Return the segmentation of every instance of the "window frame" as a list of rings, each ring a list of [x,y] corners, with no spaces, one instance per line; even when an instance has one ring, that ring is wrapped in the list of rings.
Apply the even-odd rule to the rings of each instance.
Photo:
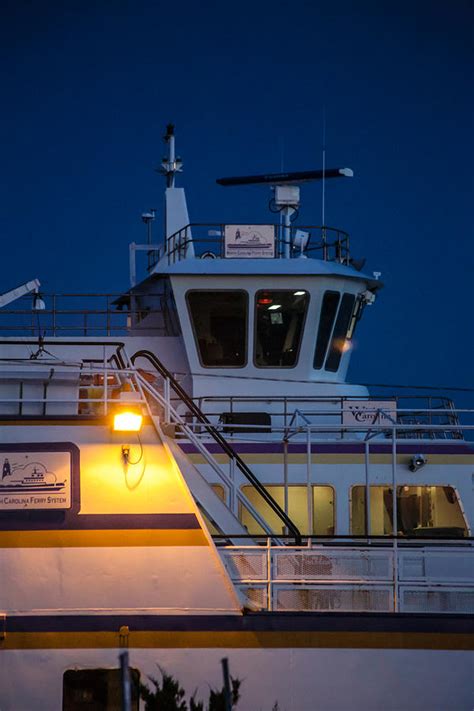
[[[411,488],[418,487],[450,488],[455,492],[457,504],[464,523],[466,536],[471,537],[471,529],[468,522],[462,499],[459,494],[458,488],[452,484],[440,484],[442,483],[431,484],[423,482],[412,483],[402,483],[396,482],[395,486],[397,490],[407,486]],[[350,535],[366,537],[366,533],[358,534],[353,534],[353,490],[358,487],[363,488],[365,492],[367,488],[365,483],[353,484],[349,487],[349,527]],[[393,482],[388,483],[381,483],[369,484],[369,488],[393,488]],[[394,537],[393,513],[392,516],[391,524],[392,530],[392,534],[376,534],[370,533],[370,537],[374,536],[379,537]],[[365,513],[368,513],[370,519],[370,512],[365,506]],[[448,538],[448,540],[461,540],[454,537],[452,539]],[[408,538],[407,534],[404,534],[400,537]],[[367,519],[364,527],[367,532]],[[397,508],[399,495],[397,491]],[[370,505],[370,496],[369,498],[369,507]]]
[[[349,314],[344,331],[344,335],[340,337],[346,343],[349,330],[352,321],[357,295],[351,292],[343,291],[340,298],[339,305],[331,334],[331,338],[326,351],[326,355],[324,363],[324,371],[332,373],[337,373],[340,368],[342,359],[345,353],[344,348],[339,352],[336,346],[335,332],[344,302],[347,296],[351,298],[352,302]],[[329,367],[329,362],[332,357],[337,361],[336,367]]]
[[[324,368],[329,346],[331,342],[332,336],[338,313],[341,301],[342,293],[341,291],[337,291],[333,289],[326,289],[322,295],[321,304],[319,315],[318,327],[316,335],[316,339],[313,356],[313,370],[323,370]],[[327,294],[336,295],[337,297],[337,302],[335,311],[329,331],[325,346],[324,353],[322,354],[321,365],[317,366],[315,365],[316,361],[317,348],[320,334],[322,312],[323,314],[324,301]]]
[[[289,289],[288,288],[282,289],[269,287],[265,288],[260,287],[259,289],[254,292],[253,315],[254,320],[253,329],[253,345],[252,351],[253,361],[253,367],[260,369],[269,369],[286,370],[298,367],[301,350],[304,338],[306,322],[311,300],[311,294],[309,290],[305,288],[300,290],[305,292],[307,299],[306,306],[301,327],[301,337],[300,337],[294,365],[280,366],[271,365],[267,366],[257,364],[256,359],[257,329],[256,307],[257,301],[257,295],[262,292],[270,293],[275,292],[287,292],[294,295],[295,290],[297,290],[297,287]]]
[[[334,536],[336,536],[338,527],[337,506],[337,489],[334,483],[329,483],[319,482],[310,484],[312,501],[312,512],[311,533],[307,534],[302,534],[303,536],[318,537],[326,535],[314,533],[314,489],[319,488],[328,488],[332,490],[332,496],[333,502],[332,504]],[[239,499],[237,517],[242,524],[241,512],[244,507],[248,514],[253,518],[251,513],[245,505],[246,504]],[[285,485],[280,482],[274,483],[262,482],[263,488],[276,487],[281,487],[284,495]],[[294,482],[287,485],[288,489],[299,487],[307,491],[308,487],[306,483],[300,483]],[[253,489],[254,487],[250,484],[242,484],[239,488],[241,493],[246,496],[245,488]],[[306,501],[305,516],[307,513],[308,500]],[[254,535],[267,535],[265,534],[251,534]],[[259,525],[258,520],[254,522]],[[284,509],[284,503],[281,508]],[[290,516],[289,511],[287,516]]]
[[[248,290],[244,289],[231,289],[227,288],[205,289],[199,289],[193,288],[186,291],[185,298],[190,323],[194,339],[194,343],[200,366],[207,369],[233,369],[233,370],[245,368],[249,365],[249,313],[250,295]],[[194,320],[189,299],[189,295],[196,293],[218,293],[216,292],[235,293],[244,294],[246,299],[245,322],[245,330],[244,328],[245,337],[244,352],[245,356],[243,365],[205,365],[202,360],[198,337],[196,332]]]

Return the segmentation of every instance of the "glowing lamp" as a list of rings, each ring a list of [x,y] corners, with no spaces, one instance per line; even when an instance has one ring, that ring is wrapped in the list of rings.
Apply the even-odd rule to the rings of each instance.
[[[126,411],[117,412],[114,416],[113,427],[114,431],[129,432],[139,432],[142,426],[143,416],[138,412],[130,410],[124,410]]]
[[[267,305],[272,304],[273,300],[269,293],[264,291],[258,299],[258,304],[261,305]]]

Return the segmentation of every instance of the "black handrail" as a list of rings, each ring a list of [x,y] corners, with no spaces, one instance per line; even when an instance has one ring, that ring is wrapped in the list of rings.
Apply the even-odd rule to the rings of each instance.
[[[289,517],[265,488],[238,454],[196,404],[155,354],[147,350],[138,350],[130,359],[133,366],[137,358],[145,358],[152,364],[162,377],[168,380],[176,393],[198,420],[203,424],[210,435],[230,458],[234,460],[239,470],[254,487],[294,537],[296,546],[301,544],[301,534],[299,530]]]

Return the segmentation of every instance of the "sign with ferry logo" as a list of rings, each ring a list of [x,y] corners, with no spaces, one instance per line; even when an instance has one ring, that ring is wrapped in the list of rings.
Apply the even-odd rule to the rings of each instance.
[[[7,452],[3,451],[0,455],[0,510],[51,509],[67,509],[71,507],[71,456],[69,452]]]
[[[344,408],[342,421],[343,425],[356,425],[360,424],[366,426],[372,424],[385,425],[389,426],[395,424],[397,419],[396,408],[396,402],[393,400],[377,401],[373,400],[345,400],[343,406]]]
[[[273,225],[225,225],[224,231],[225,247],[225,258],[274,258],[275,254],[275,230]]]

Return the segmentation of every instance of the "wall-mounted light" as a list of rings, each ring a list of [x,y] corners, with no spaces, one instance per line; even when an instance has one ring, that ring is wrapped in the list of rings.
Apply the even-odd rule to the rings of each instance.
[[[427,464],[427,458],[422,454],[415,454],[411,459],[409,465],[409,470],[413,472],[418,470]]]
[[[141,429],[143,421],[143,415],[137,411],[127,408],[127,409],[114,413],[113,426],[114,431],[125,432],[139,432]]]
[[[33,302],[32,309],[35,311],[41,311],[46,309],[46,305],[41,295],[37,290],[33,295]]]

